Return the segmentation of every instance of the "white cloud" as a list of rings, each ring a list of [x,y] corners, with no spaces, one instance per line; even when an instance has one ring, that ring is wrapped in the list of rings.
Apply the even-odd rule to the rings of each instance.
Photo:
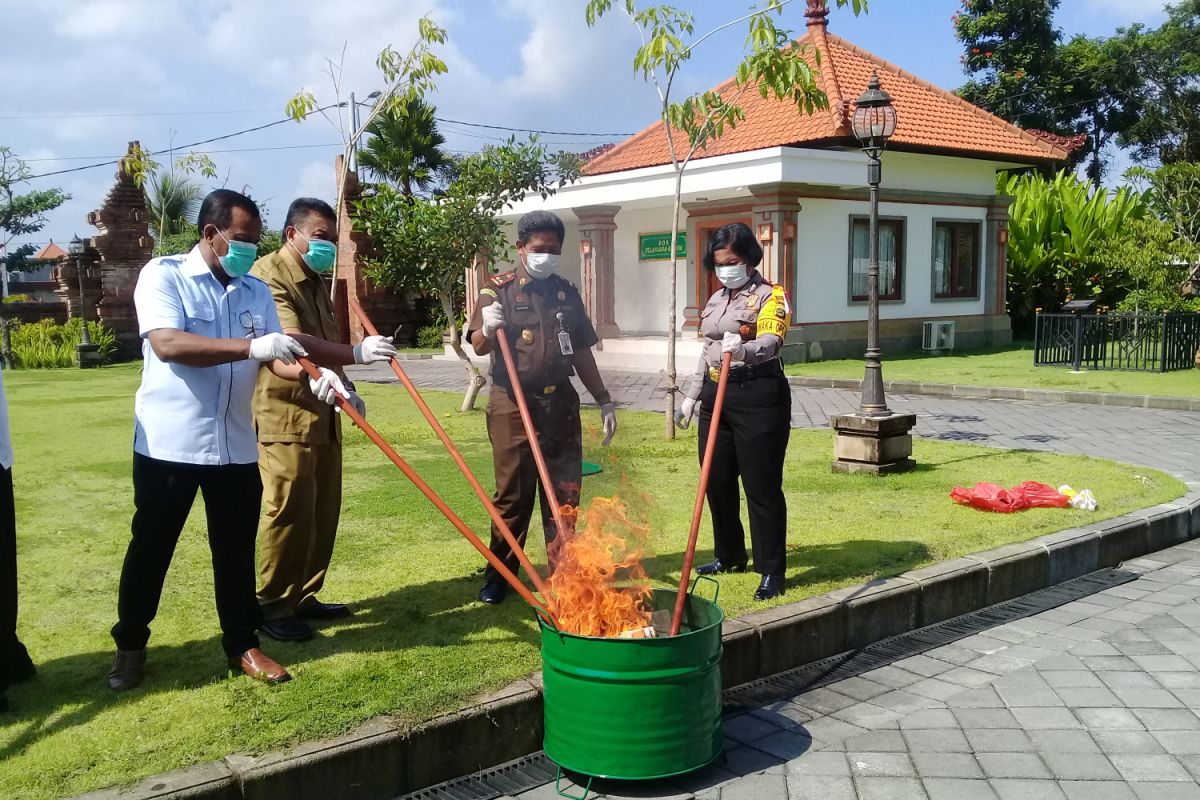
[[[334,178],[335,172],[333,161],[312,161],[300,171],[300,175],[292,195],[296,197],[313,197],[324,200],[332,205],[335,201],[336,189]]]

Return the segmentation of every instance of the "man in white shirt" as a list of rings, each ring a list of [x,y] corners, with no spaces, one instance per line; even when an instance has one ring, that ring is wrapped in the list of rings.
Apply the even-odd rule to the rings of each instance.
[[[4,690],[9,686],[33,678],[36,669],[25,648],[15,634],[18,608],[14,500],[12,474],[13,453],[2,377],[0,377],[0,712],[9,709]]]
[[[111,630],[118,649],[107,682],[116,691],[134,688],[143,681],[147,643],[174,548],[199,490],[204,498],[222,643],[231,670],[239,670],[256,679],[277,683],[291,679],[287,670],[261,652],[256,631],[263,619],[256,599],[255,540],[262,490],[257,466],[258,450],[250,405],[260,365],[294,381],[301,376],[295,357],[305,354],[311,337],[283,335],[271,293],[263,282],[247,274],[255,259],[263,225],[255,202],[235,191],[220,189],[206,196],[198,215],[199,244],[185,255],[153,259],[141,270],[134,296],[143,343],[144,363],[142,381],[136,397],[133,474],[135,511],[120,583],[117,624]],[[325,386],[313,381],[313,388],[325,402],[334,402],[326,369]]]

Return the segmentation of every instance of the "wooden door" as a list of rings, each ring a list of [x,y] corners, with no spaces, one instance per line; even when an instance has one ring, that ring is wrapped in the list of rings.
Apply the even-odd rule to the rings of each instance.
[[[710,271],[704,268],[703,263],[704,256],[707,252],[712,233],[718,229],[732,223],[741,222],[750,227],[751,217],[737,217],[697,223],[697,235],[695,245],[696,283],[696,307],[702,310],[712,295],[719,290],[722,286],[714,271]]]

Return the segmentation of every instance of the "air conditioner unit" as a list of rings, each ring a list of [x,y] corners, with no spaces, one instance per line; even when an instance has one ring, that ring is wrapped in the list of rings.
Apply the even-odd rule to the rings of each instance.
[[[936,352],[953,351],[954,347],[955,333],[955,321],[923,321],[922,350]]]

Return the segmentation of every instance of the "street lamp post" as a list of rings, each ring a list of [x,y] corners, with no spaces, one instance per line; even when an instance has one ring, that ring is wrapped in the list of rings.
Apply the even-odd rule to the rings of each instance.
[[[881,350],[879,340],[879,190],[881,180],[881,154],[896,128],[897,118],[891,97],[881,88],[877,73],[873,73],[866,91],[857,101],[852,124],[854,132],[868,158],[868,182],[870,194],[867,345],[859,411],[860,415],[875,417],[890,416],[886,403],[882,378]]]
[[[359,131],[360,127],[359,106],[367,106],[367,103],[359,103],[356,99],[355,93],[350,92],[351,133],[352,137],[350,171],[357,173],[358,167],[358,153],[360,145]],[[367,96],[367,100],[374,100],[380,97],[382,93],[378,91],[374,91]]]
[[[879,321],[879,190],[881,179],[881,155],[897,126],[897,115],[890,96],[881,87],[878,75],[873,72],[867,89],[857,101],[851,124],[853,132],[868,158],[869,214],[869,237],[867,341],[860,403],[857,413],[832,416],[831,423],[835,433],[833,470],[837,472],[882,475],[907,471],[913,469],[911,431],[917,421],[914,413],[893,413],[886,404],[882,373]]]
[[[76,266],[80,298],[79,313],[81,325],[80,341],[76,346],[76,357],[79,368],[87,368],[99,365],[99,347],[91,342],[90,335],[87,323],[85,288],[85,270],[84,257],[86,250],[86,244],[75,235],[69,243],[68,251]]]

